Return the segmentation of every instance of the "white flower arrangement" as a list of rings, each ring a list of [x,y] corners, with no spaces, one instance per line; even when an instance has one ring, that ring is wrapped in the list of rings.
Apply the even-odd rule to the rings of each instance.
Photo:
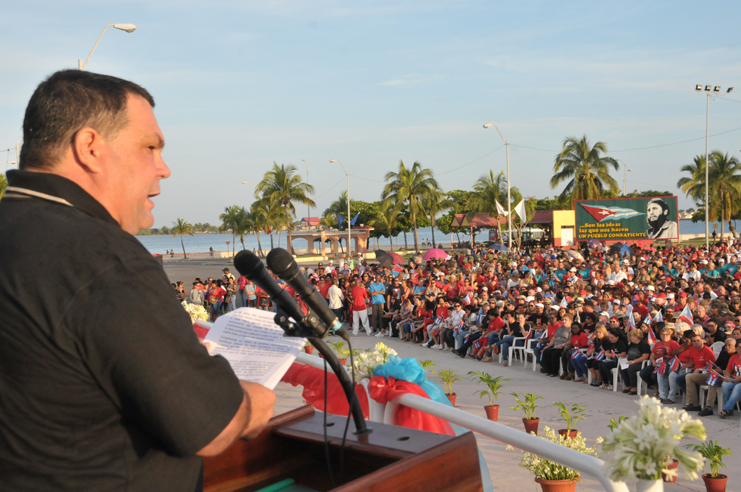
[[[375,350],[366,352],[359,352],[354,355],[354,369],[356,379],[371,378],[376,367],[387,362],[391,356],[398,356],[397,352],[380,342],[375,345]]]
[[[201,305],[194,304],[183,301],[181,304],[190,317],[193,322],[198,321],[208,321],[209,317],[208,313],[205,308]]]
[[[668,476],[676,476],[676,471],[664,467],[672,463],[671,456],[677,459],[687,477],[693,480],[697,478],[697,472],[703,469],[704,461],[700,453],[684,451],[679,446],[681,439],[688,437],[704,440],[706,436],[704,425],[699,419],[692,419],[685,411],[663,406],[657,398],[644,396],[637,402],[640,407],[640,413],[616,424],[603,443],[603,450],[611,454],[605,465],[606,471],[614,481],[656,480],[661,479],[662,470]]]
[[[544,480],[567,480],[574,481],[580,478],[580,472],[527,451],[520,454],[520,461],[519,466],[528,470],[535,475],[536,478]],[[597,451],[596,446],[602,442],[602,437],[597,437],[594,448],[587,446],[585,437],[579,432],[575,437],[571,438],[560,435],[547,426],[544,426],[544,433],[539,434],[537,437],[560,445],[591,456],[597,456]],[[505,449],[517,452],[512,446],[508,445]]]

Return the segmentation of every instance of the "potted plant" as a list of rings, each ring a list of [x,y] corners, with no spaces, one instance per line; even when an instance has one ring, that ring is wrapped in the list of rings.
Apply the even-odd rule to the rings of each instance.
[[[613,423],[603,445],[603,450],[611,455],[606,460],[606,470],[613,481],[638,481],[638,491],[655,490],[662,490],[663,484],[661,480],[662,471],[669,476],[676,475],[676,470],[672,470],[667,467],[666,456],[670,455],[677,459],[685,475],[691,479],[697,479],[697,472],[702,470],[703,458],[699,452],[688,452],[679,447],[682,438],[693,438],[704,440],[706,435],[703,423],[698,419],[693,419],[683,410],[678,411],[662,405],[658,399],[652,397],[644,396],[637,402],[640,408],[639,414]]]
[[[314,347],[309,340],[308,342],[307,340],[305,347],[304,346],[304,351],[308,354],[313,354]]]
[[[566,405],[560,402],[555,402],[554,404],[560,411],[561,416],[565,421],[567,428],[558,430],[559,434],[569,438],[577,437],[578,431],[573,429],[573,428],[580,419],[584,419],[585,417],[581,415],[577,415],[584,412],[584,407],[579,404],[572,404],[570,409],[566,407]]]
[[[723,461],[723,457],[732,455],[730,448],[723,448],[718,445],[717,441],[709,440],[701,444],[687,445],[687,448],[700,453],[709,465],[710,470],[710,474],[703,474],[702,477],[705,483],[707,492],[725,492],[728,478],[726,475],[718,473],[720,468],[727,468]]]
[[[436,365],[433,361],[429,360],[425,360],[423,361],[419,361],[420,366],[424,369],[425,369],[425,373],[428,367],[431,367]]]
[[[536,408],[539,408],[534,404],[538,400],[543,398],[539,395],[536,395],[532,393],[525,393],[521,394],[515,393],[511,393],[515,398],[517,405],[513,407],[509,407],[509,409],[514,410],[520,409],[524,412],[525,416],[522,420],[527,433],[533,433],[537,436],[538,430],[539,420],[536,416]]]
[[[495,403],[499,395],[503,394],[502,390],[504,381],[511,381],[508,379],[503,379],[502,376],[494,377],[487,373],[479,371],[470,371],[467,375],[472,376],[473,381],[486,385],[487,388],[478,391],[473,394],[479,394],[481,399],[488,395],[489,400],[489,404],[484,406],[487,418],[493,421],[497,421],[500,406]]]
[[[444,369],[437,372],[431,369],[431,373],[437,375],[445,385],[445,393],[449,400],[452,406],[455,406],[455,403],[457,396],[453,391],[453,383],[455,382],[462,381],[462,377],[456,373],[453,369]]]
[[[539,483],[543,492],[573,492],[580,479],[580,472],[532,453],[525,452],[520,455],[519,466],[528,470],[535,475],[535,482]],[[567,439],[547,426],[544,426],[544,435],[539,438],[591,456],[597,456],[597,448],[586,446],[586,439],[580,434],[572,439]],[[513,447],[508,445],[506,449],[517,452]],[[601,438],[597,438],[595,446],[601,442]]]

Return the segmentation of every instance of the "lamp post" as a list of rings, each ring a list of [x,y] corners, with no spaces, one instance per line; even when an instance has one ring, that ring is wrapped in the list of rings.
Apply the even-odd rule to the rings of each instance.
[[[506,150],[507,174],[507,201],[508,205],[507,209],[508,213],[508,247],[510,251],[512,247],[512,226],[511,209],[510,176],[509,153],[509,145],[507,140],[505,140],[498,128],[494,123],[488,123],[483,125],[483,128],[486,129],[492,126],[496,129],[505,144]]]
[[[83,64],[81,59],[78,59],[78,69],[82,71],[85,67],[98,44],[108,27],[113,27],[120,30],[130,33],[136,31],[136,26],[132,24],[124,24],[119,23],[115,24],[110,24],[105,27],[102,32],[84,63]]]
[[[709,166],[709,102],[711,95],[721,95],[721,86],[704,85],[704,91],[706,94],[706,141],[705,164],[705,219],[706,251],[709,251]],[[703,92],[703,85],[697,84],[695,88],[695,92]],[[733,91],[733,87],[729,87],[725,93],[728,94]],[[721,216],[721,221],[724,219]]]
[[[336,159],[332,159],[328,162],[332,163],[336,162],[340,163],[341,167],[345,171],[347,179],[347,221],[348,237],[347,241],[348,257],[348,266],[352,255],[351,244],[351,230],[350,207],[350,187],[349,174],[340,160]]]
[[[620,159],[616,159],[624,165],[625,171],[623,189],[623,196],[626,196],[627,175],[628,172],[633,172],[631,171],[633,170],[628,168],[626,163]]]
[[[311,230],[311,224],[310,205],[307,205],[307,210],[308,214],[307,218],[308,222],[308,229]],[[308,166],[305,159],[301,160],[305,163],[306,169],[307,180],[306,183],[309,184],[309,173]]]

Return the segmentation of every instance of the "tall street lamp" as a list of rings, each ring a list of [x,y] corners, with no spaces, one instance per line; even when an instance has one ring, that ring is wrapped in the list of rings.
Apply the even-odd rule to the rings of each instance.
[[[716,86],[696,84],[695,92],[703,92],[703,87],[707,97],[706,100],[706,141],[705,164],[705,215],[706,251],[709,251],[709,166],[709,126],[709,102],[711,95],[721,95],[721,86]],[[730,87],[726,90],[725,94],[731,93],[734,87]],[[721,216],[721,221],[724,219]]]
[[[307,205],[308,213],[307,219],[308,221],[308,229],[311,230],[311,224],[310,205]],[[309,184],[309,173],[308,166],[306,163],[306,159],[302,159],[302,160],[305,164],[306,168],[306,172],[307,178],[306,183]]]
[[[341,167],[345,171],[347,179],[347,221],[348,237],[347,241],[348,257],[348,266],[352,255],[351,244],[351,230],[350,207],[350,187],[349,174],[340,160],[336,159],[332,159],[328,162],[332,163],[336,162],[340,163]]]
[[[132,24],[124,24],[118,23],[116,24],[110,24],[105,27],[102,32],[84,63],[83,64],[81,59],[78,59],[78,66],[79,70],[83,71],[90,58],[108,27],[113,27],[120,30],[130,33],[136,31],[136,26]]]
[[[623,188],[623,196],[627,196],[626,195],[627,173],[632,171],[633,170],[628,168],[626,163],[620,159],[617,159],[617,161],[621,162],[623,165],[625,169],[624,181]]]
[[[494,123],[488,123],[483,125],[483,128],[486,129],[492,126],[496,129],[505,144],[506,150],[507,172],[507,201],[508,205],[507,209],[508,213],[508,247],[511,252],[512,245],[512,217],[511,211],[510,176],[509,153],[509,145],[507,140],[505,140],[498,128]]]

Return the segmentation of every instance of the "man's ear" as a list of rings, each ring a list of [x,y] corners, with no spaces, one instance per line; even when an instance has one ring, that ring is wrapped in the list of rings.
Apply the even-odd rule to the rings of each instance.
[[[105,147],[105,140],[94,128],[86,127],[78,131],[73,138],[72,146],[73,154],[77,163],[87,172],[97,174],[102,173],[102,158]]]

